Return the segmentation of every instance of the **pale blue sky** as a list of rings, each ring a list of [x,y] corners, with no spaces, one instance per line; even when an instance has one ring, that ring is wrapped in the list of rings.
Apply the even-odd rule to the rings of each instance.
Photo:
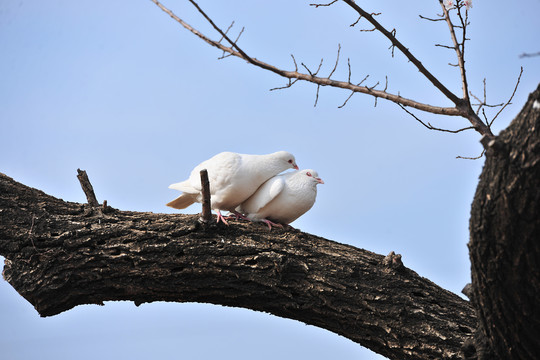
[[[321,87],[318,106],[314,109],[316,87],[302,82],[284,90],[268,92],[286,81],[237,59],[216,60],[222,54],[188,33],[148,0],[130,1],[4,0],[0,4],[0,171],[23,183],[69,201],[86,202],[76,178],[76,168],[87,170],[99,200],[123,210],[174,212],[163,205],[178,195],[166,186],[185,179],[196,164],[223,150],[259,154],[283,150],[294,152],[300,168],[316,168],[323,180],[315,207],[293,224],[301,230],[383,254],[393,251],[403,254],[403,264],[457,294],[469,280],[469,263],[467,250],[469,210],[483,161],[455,160],[456,155],[475,156],[481,152],[477,133],[448,134],[428,131],[394,104],[380,100],[375,108],[373,99],[357,93],[342,110],[338,108],[350,93]],[[128,302],[108,303],[103,307],[84,305],[54,317],[42,319],[3,279],[0,283],[0,348],[5,359],[148,359],[276,359],[373,359],[377,356],[349,340],[311,326],[255,312],[200,304],[147,304],[137,307]],[[233,32],[246,27],[239,44],[252,56],[281,67],[292,69],[290,54],[314,70],[324,56],[323,75],[333,68],[338,43],[342,45],[341,62],[333,78],[347,80],[346,58],[350,58],[354,83],[369,75],[368,86],[389,78],[388,91],[436,105],[451,106],[398,52],[393,59],[383,36],[349,27],[357,18],[345,5],[315,9],[306,1],[234,1],[220,2],[201,0],[200,5],[225,29],[235,19]],[[515,4],[498,1],[475,1],[471,10],[466,59],[471,91],[481,96],[483,77],[487,78],[489,103],[505,102],[513,90],[520,66],[524,67],[523,78],[512,105],[495,121],[495,131],[505,128],[540,82],[540,58],[519,59],[521,52],[538,52],[540,0],[527,0]],[[419,20],[418,14],[433,17],[441,11],[437,0],[418,2],[381,2],[365,5],[368,12],[383,12],[378,19],[390,29],[396,28],[398,38],[448,87],[460,96],[459,72],[446,64],[456,62],[453,52],[432,46],[436,43],[450,44],[447,25]],[[171,0],[163,2],[189,23],[205,31],[210,29],[187,1]],[[417,114],[427,122],[455,129],[468,125],[463,119]],[[201,211],[196,205],[188,209],[189,214]]]

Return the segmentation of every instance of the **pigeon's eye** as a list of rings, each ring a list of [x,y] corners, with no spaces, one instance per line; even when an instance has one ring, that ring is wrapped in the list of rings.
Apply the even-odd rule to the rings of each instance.
[[[288,163],[292,164],[293,162],[293,160],[291,159],[287,161],[289,162]]]
[[[306,175],[310,177],[313,175],[309,172],[307,172]]]

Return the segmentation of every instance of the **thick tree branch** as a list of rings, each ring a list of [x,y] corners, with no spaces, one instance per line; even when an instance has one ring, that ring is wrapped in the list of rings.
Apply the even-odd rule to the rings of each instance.
[[[51,316],[81,304],[99,304],[111,300],[130,300],[136,304],[155,301],[202,302],[240,307],[266,312],[318,326],[346,337],[392,359],[458,359],[462,343],[471,337],[477,320],[468,302],[436,285],[403,266],[399,254],[386,257],[294,230],[274,229],[270,232],[258,224],[232,221],[230,226],[201,226],[196,215],[172,215],[111,210],[104,214],[86,205],[66,202],[25,186],[0,173],[0,254],[5,257],[4,278],[44,316]]]
[[[512,360],[537,359],[540,352],[540,216],[540,111],[537,106],[540,101],[540,85],[529,97],[524,107],[512,122],[497,138],[487,141],[486,159],[473,202],[470,221],[470,240],[469,245],[472,273],[472,301],[477,309],[480,328],[475,346],[474,358],[480,360],[507,359]]]

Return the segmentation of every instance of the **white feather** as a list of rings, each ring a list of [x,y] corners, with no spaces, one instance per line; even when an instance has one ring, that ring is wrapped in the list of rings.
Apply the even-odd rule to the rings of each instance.
[[[316,171],[308,169],[275,176],[264,183],[252,196],[239,206],[238,210],[246,215],[250,220],[257,221],[269,220],[273,222],[284,224],[289,224],[309,210],[315,203],[317,192],[317,184],[324,183],[319,177]]]
[[[169,187],[184,192],[181,196],[166,205],[180,209],[174,204],[178,203],[185,208],[193,203],[202,201],[200,174],[201,169],[207,169],[209,178],[212,208],[216,210],[227,210],[232,211],[255,192],[261,184],[273,176],[290,168],[297,168],[294,156],[286,151],[281,151],[265,155],[253,155],[224,152],[220,153],[196,166],[192,171],[188,179],[184,181],[170,185]],[[182,197],[192,199],[191,203],[185,200],[178,200]]]

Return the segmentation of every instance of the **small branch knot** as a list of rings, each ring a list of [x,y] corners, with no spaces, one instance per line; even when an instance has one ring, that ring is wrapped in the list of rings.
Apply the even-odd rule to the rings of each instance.
[[[504,142],[500,140],[496,137],[487,135],[484,135],[481,139],[480,141],[486,151],[489,155],[493,155],[498,154],[505,153],[507,152],[506,145]]]
[[[383,265],[390,268],[395,269],[400,269],[404,267],[404,266],[401,259],[402,258],[401,254],[397,254],[396,255],[394,251],[391,251],[383,260]]]
[[[467,298],[471,300],[472,298],[473,292],[472,285],[473,284],[469,283],[464,286],[464,287],[461,291]]]

